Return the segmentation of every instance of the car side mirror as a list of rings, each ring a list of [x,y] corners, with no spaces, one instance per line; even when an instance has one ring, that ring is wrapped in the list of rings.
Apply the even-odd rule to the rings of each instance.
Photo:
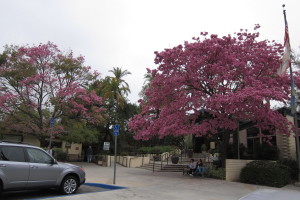
[[[52,159],[52,164],[51,162],[52,165],[57,164],[57,161],[54,159]]]
[[[48,164],[52,165],[57,164],[57,161],[53,158],[47,162]]]

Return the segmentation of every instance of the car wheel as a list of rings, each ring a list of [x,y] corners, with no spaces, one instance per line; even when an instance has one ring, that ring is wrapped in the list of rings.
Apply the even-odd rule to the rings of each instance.
[[[63,179],[63,180],[61,184],[61,185],[60,189],[62,194],[72,194],[76,192],[78,188],[78,181],[76,177],[71,175],[67,176]]]

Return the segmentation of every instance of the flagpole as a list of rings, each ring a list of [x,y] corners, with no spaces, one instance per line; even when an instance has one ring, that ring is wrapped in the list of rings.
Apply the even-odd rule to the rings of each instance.
[[[296,129],[295,132],[296,148],[296,152],[299,169],[298,174],[298,179],[300,182],[300,157],[299,140],[299,133],[298,128],[297,111],[297,102],[294,100],[294,104],[292,105],[291,103],[291,110],[293,115],[295,128]],[[292,92],[292,97],[290,98],[295,99],[295,92],[294,85],[294,81],[292,73],[292,69],[290,65],[290,69],[292,89],[291,94]]]
[[[294,82],[293,73],[292,69],[291,62],[289,62],[290,75],[291,81],[291,111],[293,115],[294,121],[295,130],[296,142],[296,150],[298,165],[299,169],[298,174],[298,179],[300,182],[300,153],[299,136],[297,111],[297,103],[295,99],[295,93]],[[288,27],[286,16],[286,13],[285,6],[283,3],[283,11],[285,24],[286,30]],[[287,39],[289,43],[289,38],[285,38],[285,44]],[[289,35],[285,34],[285,37],[289,37]]]

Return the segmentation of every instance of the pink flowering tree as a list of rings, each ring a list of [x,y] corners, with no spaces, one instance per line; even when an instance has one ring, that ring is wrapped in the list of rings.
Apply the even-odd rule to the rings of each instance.
[[[194,42],[186,42],[173,48],[159,52],[155,52],[155,62],[158,66],[155,70],[147,70],[152,76],[150,87],[145,91],[146,101],[141,100],[142,112],[131,119],[129,123],[129,129],[135,133],[135,138],[139,140],[147,140],[155,136],[162,138],[168,135],[178,136],[183,135],[212,136],[220,132],[227,133],[225,139],[229,142],[229,133],[236,130],[238,121],[254,121],[257,127],[273,131],[277,130],[283,134],[289,134],[291,130],[290,122],[282,115],[270,107],[273,100],[285,104],[289,101],[290,87],[289,76],[279,77],[276,72],[281,63],[283,49],[282,45],[272,41],[264,40],[258,41],[259,33],[255,30],[260,27],[257,24],[253,33],[243,30],[233,35],[219,37],[213,34],[209,36],[205,33],[201,33],[201,38],[193,38]]]
[[[84,66],[84,59],[82,56],[74,57],[72,52],[62,53],[55,44],[49,43],[36,46],[7,46],[1,55],[0,70],[0,112],[3,126],[9,131],[19,131],[25,134],[33,134],[41,139],[48,135],[50,130],[53,134],[63,133],[67,133],[66,127],[69,126],[67,118],[72,118],[82,122],[96,124],[101,122],[102,118],[101,98],[98,97],[94,91],[89,91],[86,89],[91,82],[97,79],[99,73],[90,71],[90,67]],[[55,127],[50,127],[50,121],[52,117],[56,119]]]

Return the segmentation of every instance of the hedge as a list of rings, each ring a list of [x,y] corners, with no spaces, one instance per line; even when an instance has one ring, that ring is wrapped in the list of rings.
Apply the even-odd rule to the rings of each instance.
[[[288,167],[280,163],[272,161],[263,161],[259,160],[261,161],[254,161],[249,163],[241,170],[240,179],[241,182],[246,183],[254,184],[263,185],[274,187],[282,187],[290,183],[291,181],[291,169]]]

